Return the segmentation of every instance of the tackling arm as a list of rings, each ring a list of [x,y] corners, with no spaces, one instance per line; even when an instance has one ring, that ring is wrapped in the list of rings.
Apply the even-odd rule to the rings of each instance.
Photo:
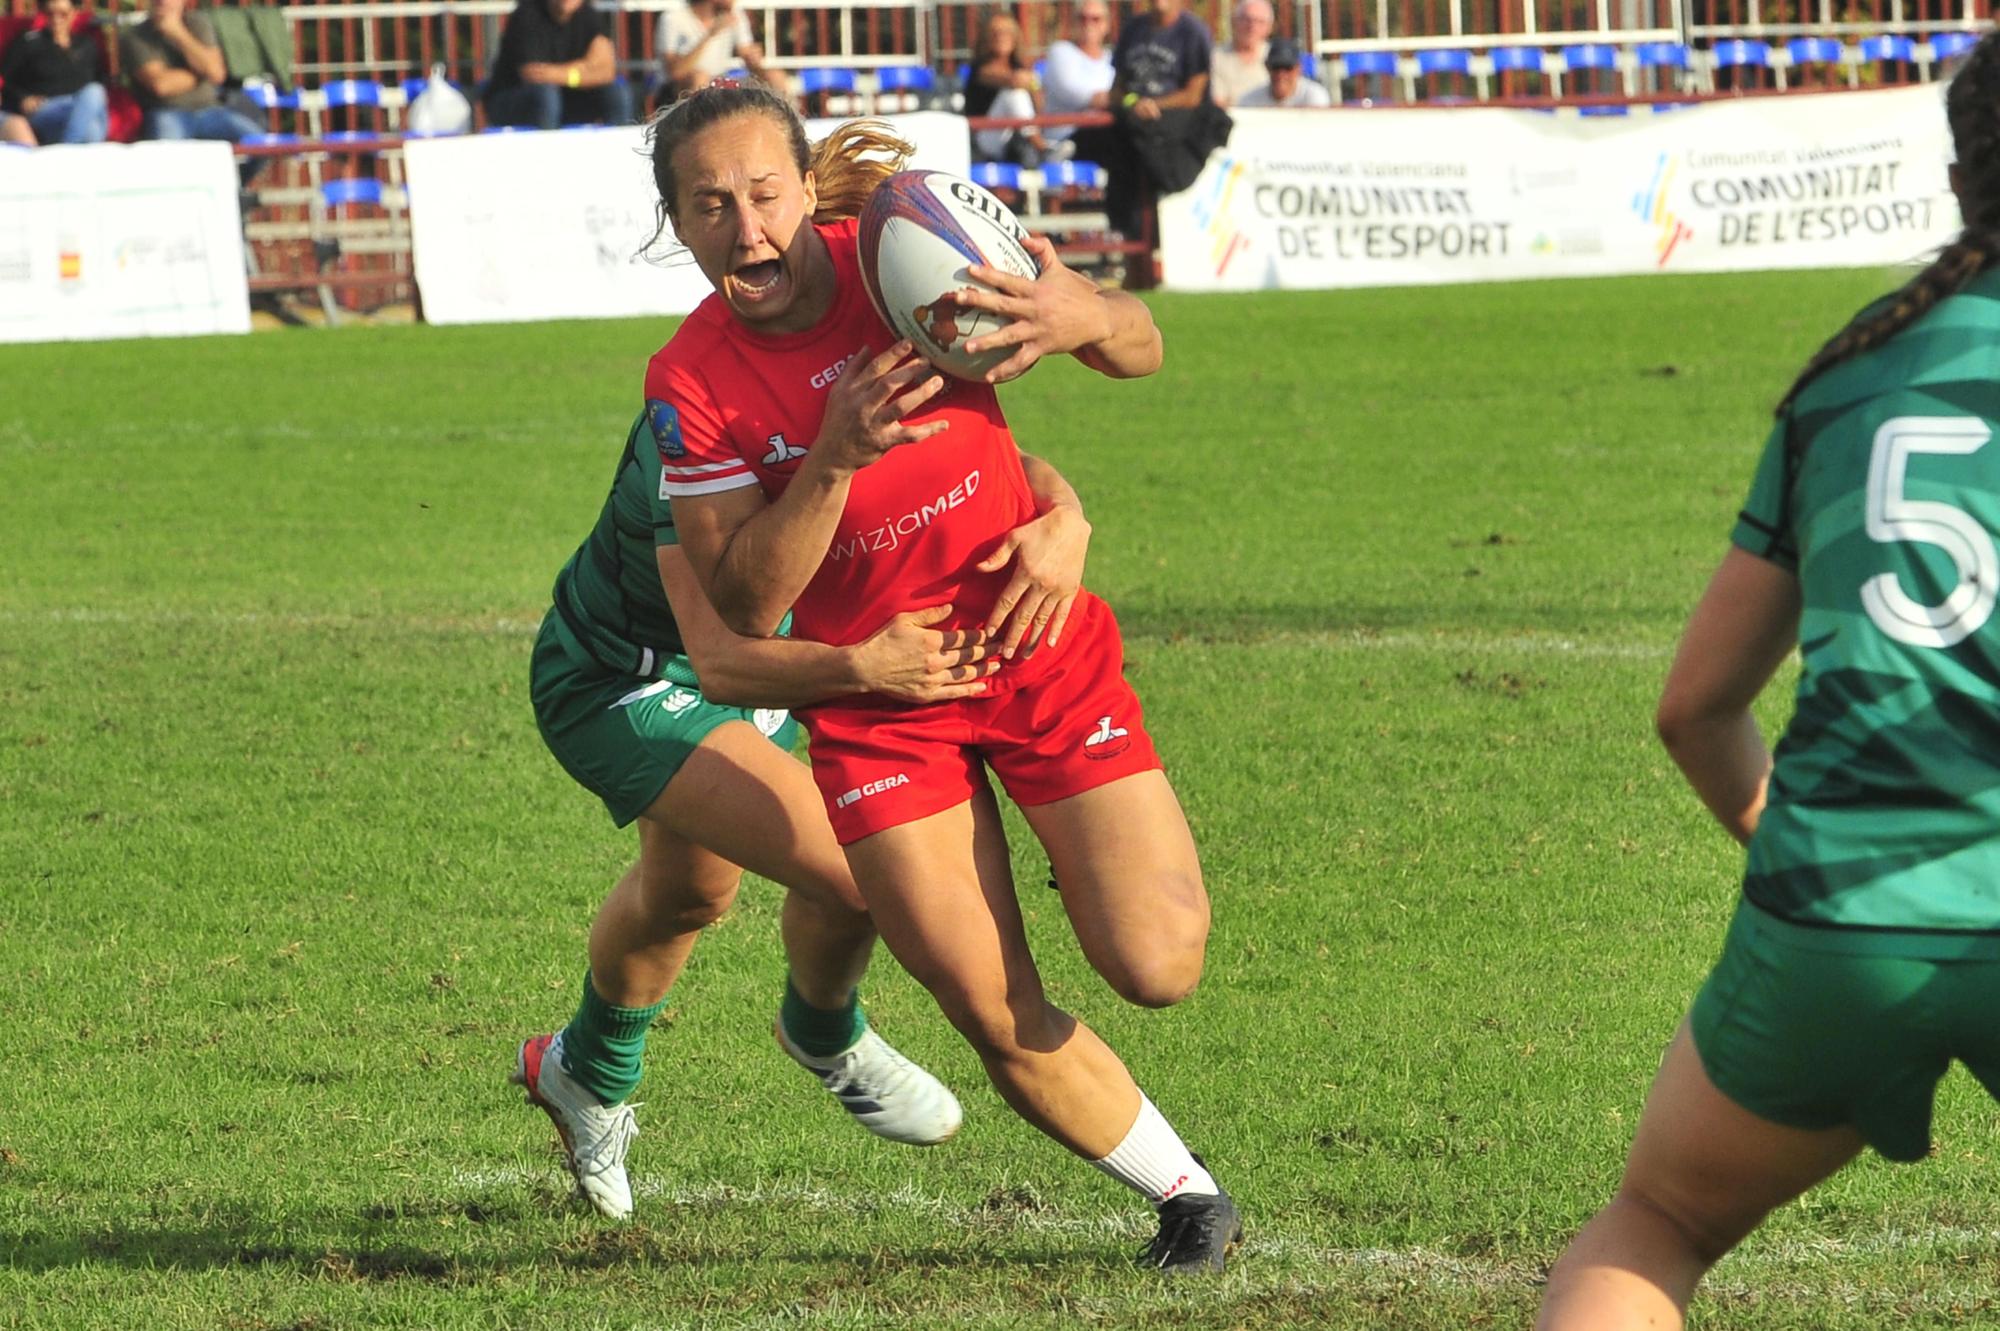
[[[751,637],[735,633],[723,622],[703,592],[684,553],[676,546],[661,546],[657,555],[663,585],[705,698],[725,706],[794,708],[846,695],[880,693],[905,702],[922,703],[983,693],[983,678],[998,668],[997,647],[982,634],[964,630],[939,631],[930,627],[950,614],[950,605],[898,615],[864,641],[844,648],[790,638]]]

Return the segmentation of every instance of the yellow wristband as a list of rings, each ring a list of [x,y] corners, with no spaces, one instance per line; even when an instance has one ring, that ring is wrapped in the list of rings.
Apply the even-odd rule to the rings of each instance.
[[[581,71],[578,67],[572,66],[567,70],[567,86],[572,89],[579,88],[581,84]]]
[[[1123,105],[1128,108],[1135,106],[1140,99],[1139,95],[1134,92],[1128,92],[1123,99]]]

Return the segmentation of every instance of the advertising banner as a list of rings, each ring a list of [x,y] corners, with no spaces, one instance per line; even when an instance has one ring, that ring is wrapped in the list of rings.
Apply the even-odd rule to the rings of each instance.
[[[0,343],[246,332],[250,326],[238,178],[230,146],[216,141],[0,149]]]
[[[1949,139],[1938,86],[1729,100],[1613,116],[1483,107],[1444,110],[1240,111],[1229,145],[1215,153],[1195,186],[1160,203],[1165,285],[1181,289],[1305,288],[1527,279],[1558,276],[1888,265],[1915,259],[1948,240],[1960,223],[1948,185]]]
[[[439,324],[687,313],[711,288],[669,232],[654,242],[656,190],[641,128],[621,127],[496,134],[409,141],[405,147],[416,275],[426,321]],[[918,148],[913,164],[963,175],[969,168],[969,143],[964,119],[940,112],[885,117]],[[817,119],[806,126],[815,141],[841,122]]]

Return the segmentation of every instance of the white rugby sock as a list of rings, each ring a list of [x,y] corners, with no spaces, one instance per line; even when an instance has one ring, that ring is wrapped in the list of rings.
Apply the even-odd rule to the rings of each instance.
[[[1148,1198],[1156,1206],[1173,1197],[1190,1194],[1215,1195],[1220,1191],[1209,1172],[1195,1159],[1169,1123],[1143,1093],[1137,1119],[1117,1147],[1106,1157],[1092,1161],[1094,1166]]]

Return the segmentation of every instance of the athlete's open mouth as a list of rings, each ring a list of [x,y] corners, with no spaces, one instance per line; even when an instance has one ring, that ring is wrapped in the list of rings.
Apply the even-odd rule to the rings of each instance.
[[[744,265],[733,272],[734,284],[745,294],[753,296],[762,294],[775,285],[781,273],[781,264],[777,259]]]

